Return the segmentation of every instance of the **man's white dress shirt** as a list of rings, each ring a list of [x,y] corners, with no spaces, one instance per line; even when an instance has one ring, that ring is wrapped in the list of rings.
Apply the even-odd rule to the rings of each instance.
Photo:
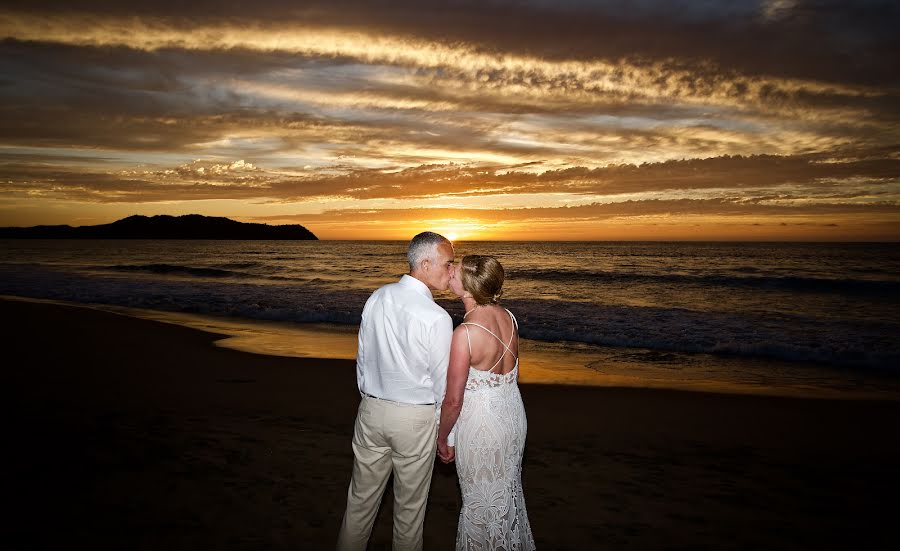
[[[358,337],[357,378],[360,392],[375,397],[408,404],[442,404],[446,387],[446,379],[453,328],[451,316],[434,302],[432,293],[426,285],[414,277],[403,275],[399,282],[383,286],[374,292],[365,304]]]

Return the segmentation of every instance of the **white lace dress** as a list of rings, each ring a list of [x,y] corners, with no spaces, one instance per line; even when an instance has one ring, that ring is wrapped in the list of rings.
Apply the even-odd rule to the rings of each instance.
[[[534,550],[535,545],[526,510],[521,481],[522,461],[527,429],[526,415],[517,383],[518,371],[518,357],[515,366],[507,375],[493,372],[510,348],[515,331],[507,344],[484,326],[465,322],[467,333],[470,325],[479,327],[497,338],[505,348],[503,355],[491,370],[478,370],[470,367],[461,413],[455,427],[456,463],[463,503],[459,521],[456,545],[456,550],[475,551],[499,550],[506,551]],[[509,312],[517,331],[516,318]]]

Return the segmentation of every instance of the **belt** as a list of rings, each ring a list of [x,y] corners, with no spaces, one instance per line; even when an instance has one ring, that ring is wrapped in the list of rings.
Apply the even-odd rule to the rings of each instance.
[[[408,403],[387,399],[382,398],[360,391],[360,394],[364,397],[387,402],[403,406],[433,406],[436,404],[434,402],[428,403]]]

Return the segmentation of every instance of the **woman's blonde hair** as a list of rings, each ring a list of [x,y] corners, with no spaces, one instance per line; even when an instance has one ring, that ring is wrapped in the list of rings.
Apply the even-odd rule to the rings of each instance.
[[[501,264],[495,257],[484,255],[467,255],[460,262],[462,287],[471,294],[476,303],[482,305],[497,304],[502,294],[502,290],[505,274]]]

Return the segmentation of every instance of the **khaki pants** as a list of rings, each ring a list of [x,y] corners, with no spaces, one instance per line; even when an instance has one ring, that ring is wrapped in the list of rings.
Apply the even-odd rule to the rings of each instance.
[[[421,550],[423,543],[423,523],[436,453],[437,422],[433,405],[408,405],[363,396],[359,407],[352,443],[355,458],[347,500],[347,506],[338,538],[337,549],[341,551],[365,550],[389,475],[394,472],[393,537],[393,551]]]

